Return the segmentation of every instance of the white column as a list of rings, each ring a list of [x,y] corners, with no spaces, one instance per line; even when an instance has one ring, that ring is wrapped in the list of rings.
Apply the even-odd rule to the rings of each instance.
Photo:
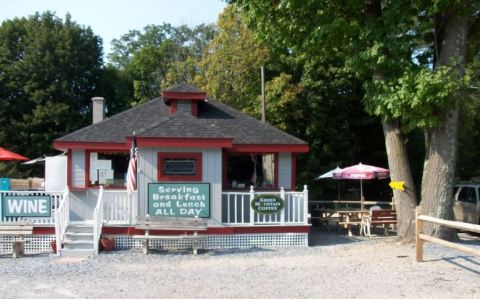
[[[252,204],[251,204],[255,196],[253,185],[251,186],[250,187],[250,199],[249,203],[250,207],[250,225],[253,226],[254,226],[255,221],[254,220],[255,213],[252,207]]]
[[[304,199],[304,224],[307,225],[308,225],[308,190],[307,185],[304,185],[303,195]]]
[[[284,187],[281,187],[280,192],[280,196],[282,199],[284,203],[284,207],[282,208],[280,217],[281,217],[280,221],[283,226],[285,223],[285,212],[286,200]]]

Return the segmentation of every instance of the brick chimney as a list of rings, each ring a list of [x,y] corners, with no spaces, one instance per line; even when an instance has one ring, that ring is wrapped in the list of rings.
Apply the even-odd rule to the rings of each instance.
[[[92,119],[93,119],[92,123],[94,124],[99,122],[103,120],[104,118],[104,108],[105,99],[102,97],[94,97],[91,99],[93,103],[92,110]]]

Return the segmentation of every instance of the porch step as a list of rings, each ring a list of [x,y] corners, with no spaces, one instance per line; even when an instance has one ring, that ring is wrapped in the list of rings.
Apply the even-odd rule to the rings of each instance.
[[[93,225],[91,225],[87,223],[83,223],[81,224],[69,224],[67,228],[67,233],[91,233],[93,236]]]
[[[83,232],[85,233],[71,232],[67,232],[66,235],[66,239],[69,240],[78,240],[78,241],[82,240],[91,241],[93,240],[93,233],[89,233]]]
[[[68,239],[64,241],[64,249],[69,250],[69,249],[73,250],[78,249],[82,249],[93,250],[94,248],[93,244],[93,240],[68,240]]]
[[[61,251],[61,255],[70,256],[92,256],[96,253],[94,252],[93,237],[93,222],[88,222],[73,222],[68,224],[66,232],[64,242],[64,247]]]

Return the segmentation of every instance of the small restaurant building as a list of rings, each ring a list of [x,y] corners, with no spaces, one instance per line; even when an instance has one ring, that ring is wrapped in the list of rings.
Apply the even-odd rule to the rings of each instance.
[[[142,243],[131,236],[141,233],[135,227],[136,220],[147,216],[183,218],[204,218],[208,228],[200,233],[207,236],[199,240],[204,248],[248,247],[255,246],[308,246],[308,191],[306,186],[296,191],[296,155],[308,152],[308,143],[208,97],[204,92],[189,84],[179,84],[162,92],[161,97],[108,118],[104,118],[104,98],[93,98],[93,124],[55,140],[53,147],[67,153],[66,188],[51,196],[51,213],[46,218],[18,216],[9,218],[4,217],[3,221],[23,219],[34,221],[34,233],[31,238],[39,237],[38,248],[55,239],[60,253],[82,252],[88,254],[97,254],[100,236],[114,236],[117,248],[141,247]],[[171,238],[152,241],[152,247],[177,248],[186,246],[190,240]],[[136,174],[132,177],[137,187],[135,192],[127,192],[128,171],[131,158],[136,159]],[[179,230],[151,231],[153,235],[169,235],[190,234],[191,232]]]

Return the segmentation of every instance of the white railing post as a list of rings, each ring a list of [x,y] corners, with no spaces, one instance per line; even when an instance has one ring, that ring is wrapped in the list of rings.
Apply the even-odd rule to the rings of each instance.
[[[65,223],[66,221],[67,225],[70,220],[70,208],[69,191],[68,186],[67,186],[65,191],[68,195],[66,197],[65,208],[66,212],[66,216]]]
[[[67,186],[63,194],[62,198],[59,202],[54,214],[55,222],[55,240],[57,252],[57,255],[60,255],[62,240],[67,228],[68,223],[69,219],[69,191]]]
[[[60,215],[60,211],[57,210],[55,213],[55,229],[56,235],[55,233],[56,249],[56,253],[59,257],[60,254],[61,246],[61,240],[62,236],[61,231],[61,226],[60,221],[61,223]]]
[[[94,216],[93,214],[94,224],[94,233],[93,231],[94,237],[94,254],[97,255],[99,251],[99,244],[104,218],[104,193],[103,186],[100,186],[99,193],[97,201],[97,204],[94,210]]]
[[[304,211],[303,215],[304,219],[303,218],[305,226],[306,225],[308,225],[308,189],[307,185],[304,185],[303,195],[304,199]]]
[[[250,187],[250,199],[249,203],[250,215],[250,225],[253,226],[254,226],[255,222],[254,218],[255,214],[253,209],[252,207],[252,203],[255,196],[255,194],[254,189],[252,184]]]
[[[281,209],[280,222],[283,226],[285,223],[285,215],[286,199],[284,187],[281,187],[280,192],[280,196],[284,203],[284,206],[282,210]]]
[[[134,194],[130,192],[127,192],[127,198],[128,202],[127,202],[129,210],[129,220],[130,224],[133,224],[135,218],[134,215]]]
[[[138,197],[138,190],[133,193],[132,204],[132,221],[131,223],[133,224],[138,216],[138,206],[139,202]]]

